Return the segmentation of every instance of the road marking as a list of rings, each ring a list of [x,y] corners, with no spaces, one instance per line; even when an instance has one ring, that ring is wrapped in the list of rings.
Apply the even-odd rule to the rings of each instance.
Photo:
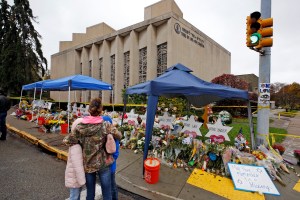
[[[261,200],[265,199],[264,195],[261,195],[258,193],[249,192],[237,190],[234,189],[234,185],[231,179],[213,174],[208,173],[199,169],[194,169],[187,181],[187,183],[191,184],[192,185],[203,189],[216,194],[220,196],[224,197],[228,199],[233,199],[240,200],[238,199],[257,200]]]
[[[300,192],[300,178],[296,184],[293,189],[296,191]]]

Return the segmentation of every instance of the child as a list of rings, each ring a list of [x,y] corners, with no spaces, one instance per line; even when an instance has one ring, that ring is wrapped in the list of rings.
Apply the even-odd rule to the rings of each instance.
[[[118,200],[118,194],[117,187],[115,179],[116,165],[116,161],[119,155],[119,140],[121,139],[122,135],[117,130],[113,135],[115,140],[116,146],[116,152],[112,154],[114,159],[114,161],[112,165],[111,166],[111,182],[112,196],[112,200]],[[110,117],[108,116],[102,116],[103,120],[106,121],[110,122],[112,125],[112,121]]]
[[[80,145],[76,144],[69,147],[69,151],[66,169],[65,172],[65,186],[70,189],[70,200],[80,200],[80,196],[81,188],[86,182],[84,169],[83,164],[82,149]],[[77,124],[79,124],[82,120],[82,118],[79,118],[73,122],[71,130],[73,132]]]

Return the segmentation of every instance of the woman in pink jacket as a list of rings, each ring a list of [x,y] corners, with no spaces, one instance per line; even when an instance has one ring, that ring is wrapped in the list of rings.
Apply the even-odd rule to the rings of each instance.
[[[65,186],[70,189],[70,200],[80,200],[80,196],[81,188],[86,182],[84,169],[83,164],[82,147],[78,144],[76,144],[69,147],[69,151],[66,169],[65,174]],[[82,118],[79,118],[73,122],[71,130],[72,131],[75,129],[76,125],[80,123],[82,120]]]

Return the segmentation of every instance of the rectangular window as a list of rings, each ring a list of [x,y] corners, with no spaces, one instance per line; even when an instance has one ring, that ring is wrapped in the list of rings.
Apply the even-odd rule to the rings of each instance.
[[[102,81],[103,71],[103,58],[100,58],[99,61],[99,80]],[[103,99],[102,98],[102,92],[100,89],[99,94],[99,98]]]
[[[128,51],[124,53],[124,88],[126,88],[129,86],[129,82],[130,66],[130,52]]]
[[[139,52],[139,83],[145,82],[147,79],[147,47],[140,49]]]
[[[83,68],[82,67],[82,63],[80,63],[80,73],[82,76]]]
[[[164,43],[157,46],[157,77],[164,73],[167,68],[167,43]]]
[[[89,63],[89,77],[92,77],[92,60],[90,60]],[[90,102],[91,100],[91,90],[89,90],[87,95],[88,95],[87,101]]]
[[[112,55],[111,58],[111,83],[113,90],[111,92],[110,103],[113,103],[113,93],[115,89],[115,55]]]

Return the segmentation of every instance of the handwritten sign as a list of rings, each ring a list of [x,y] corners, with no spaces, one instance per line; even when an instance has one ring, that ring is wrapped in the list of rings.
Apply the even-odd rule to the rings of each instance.
[[[206,135],[205,137],[209,137],[213,135],[217,136],[221,135],[224,136],[225,140],[230,141],[230,139],[228,135],[228,133],[232,128],[233,127],[224,126],[222,125],[221,118],[218,118],[217,122],[214,124],[207,124],[209,131]]]
[[[274,184],[267,173],[264,167],[258,166],[248,165],[244,165],[232,163],[228,163],[229,170],[231,174],[235,187],[235,189],[239,190],[254,191],[265,193],[267,194],[280,195]]]
[[[196,137],[197,135],[202,136],[201,131],[200,133],[200,128],[202,124],[203,123],[197,122],[196,122],[193,115],[191,115],[188,121],[183,121],[182,120],[184,127],[181,131],[181,132],[193,135],[193,137]],[[196,135],[194,134],[195,132],[196,134]]]

